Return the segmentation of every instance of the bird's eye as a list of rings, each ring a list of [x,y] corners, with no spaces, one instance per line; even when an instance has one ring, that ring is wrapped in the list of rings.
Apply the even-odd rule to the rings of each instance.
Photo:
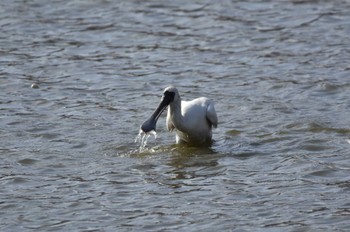
[[[165,90],[164,95],[172,95],[176,93],[166,90],[168,91],[166,91]]]
[[[169,99],[170,101],[174,101],[173,100],[175,96],[175,92],[167,91],[164,92],[164,97]]]

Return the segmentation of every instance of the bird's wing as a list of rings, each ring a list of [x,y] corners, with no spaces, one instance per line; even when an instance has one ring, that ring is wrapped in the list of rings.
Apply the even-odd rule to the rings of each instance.
[[[212,102],[210,102],[207,107],[206,118],[207,116],[208,121],[212,124],[214,128],[216,128],[218,124],[218,120],[216,112],[214,107],[214,103]]]

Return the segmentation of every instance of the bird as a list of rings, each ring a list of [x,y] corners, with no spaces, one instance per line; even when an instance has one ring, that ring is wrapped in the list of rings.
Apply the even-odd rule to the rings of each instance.
[[[169,131],[175,131],[177,144],[186,144],[197,145],[212,144],[212,127],[216,128],[218,124],[218,120],[213,101],[205,97],[200,97],[190,101],[182,101],[179,93],[176,87],[170,86],[163,91],[163,95],[161,101],[156,109],[152,114],[141,126],[141,130],[146,133],[152,131],[156,131],[157,120],[166,108],[168,108],[166,122],[166,126]]]

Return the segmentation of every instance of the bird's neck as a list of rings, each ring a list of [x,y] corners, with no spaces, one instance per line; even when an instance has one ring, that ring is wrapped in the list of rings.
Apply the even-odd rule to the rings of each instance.
[[[169,112],[171,116],[173,122],[176,128],[181,131],[184,129],[183,118],[181,108],[181,99],[178,99],[178,101],[175,101],[170,104],[169,108]]]

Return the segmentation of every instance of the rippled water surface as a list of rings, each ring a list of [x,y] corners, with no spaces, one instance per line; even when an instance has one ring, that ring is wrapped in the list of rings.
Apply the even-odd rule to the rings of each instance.
[[[124,1],[92,0],[81,1],[4,0],[0,2],[0,225],[1,231],[227,231],[346,231],[350,226],[350,23],[350,1],[328,1],[297,0],[283,1]],[[174,135],[166,131],[164,114],[158,123],[157,139],[150,137],[146,148],[142,152],[134,141],[140,125],[158,105],[164,88],[171,84],[177,86],[184,100],[206,95],[215,102],[220,123],[214,134],[215,143],[209,148],[176,146]]]

